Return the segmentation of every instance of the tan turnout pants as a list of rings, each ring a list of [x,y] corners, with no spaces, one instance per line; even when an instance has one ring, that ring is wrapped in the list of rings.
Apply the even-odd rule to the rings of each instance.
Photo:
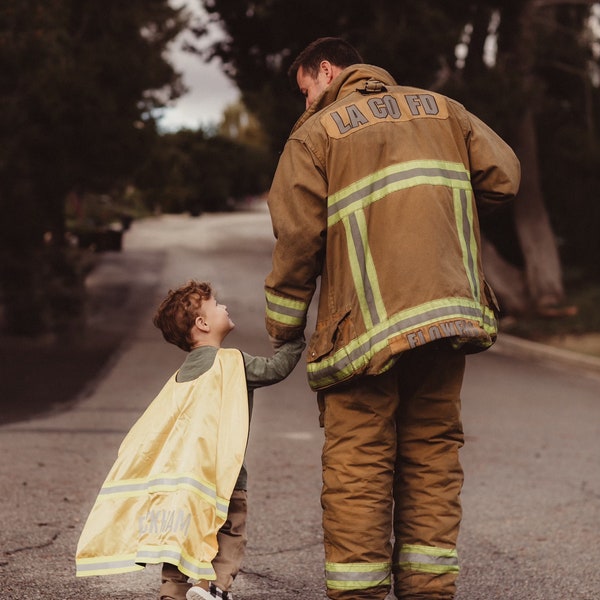
[[[379,376],[358,378],[320,394],[321,417],[325,430],[322,502],[328,597],[337,600],[383,600],[389,592],[393,577],[396,598],[415,600],[449,600],[454,597],[458,563],[455,550],[461,517],[460,495],[463,479],[459,458],[463,435],[460,413],[460,394],[466,358],[444,344],[435,343],[404,353],[390,370]]]
[[[212,582],[223,591],[229,591],[239,571],[244,557],[247,540],[246,530],[247,510],[247,490],[234,490],[231,498],[226,521],[217,534],[218,552],[212,563],[217,578]],[[161,584],[159,598],[167,600],[185,600],[187,590],[192,586],[188,582],[188,578],[173,565],[164,562],[162,569]],[[200,582],[205,585],[205,589],[208,589],[208,582]]]

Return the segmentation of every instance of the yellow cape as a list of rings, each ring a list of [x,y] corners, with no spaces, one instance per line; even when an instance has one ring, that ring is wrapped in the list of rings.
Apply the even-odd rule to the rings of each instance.
[[[192,579],[215,579],[211,562],[218,550],[216,534],[226,520],[230,497],[242,466],[248,437],[248,402],[243,358],[239,350],[220,349],[210,370],[193,381],[178,383],[174,374],[123,440],[117,458],[102,487],[81,534],[76,553],[76,576],[104,575],[128,572],[144,568],[145,564],[172,563]]]

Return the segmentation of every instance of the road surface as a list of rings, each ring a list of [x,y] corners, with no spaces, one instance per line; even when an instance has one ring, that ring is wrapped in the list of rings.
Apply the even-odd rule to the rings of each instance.
[[[105,302],[96,313],[94,326],[129,331],[125,343],[94,382],[68,410],[0,427],[0,568],[3,599],[114,599],[145,600],[157,597],[160,568],[104,578],[75,578],[73,557],[80,530],[123,436],[182,360],[183,352],[165,343],[151,324],[152,312],[167,290],[192,278],[211,280],[237,326],[226,342],[254,354],[271,353],[264,327],[262,284],[269,269],[272,240],[267,211],[262,204],[249,211],[196,218],[169,215],[133,223],[122,253],[106,254],[88,282],[91,293]],[[469,358],[463,400],[467,442],[461,454],[466,474],[463,526],[460,541],[462,572],[457,600],[600,600],[600,376],[575,366],[515,357],[499,348]],[[268,595],[283,600],[320,600],[324,598],[319,494],[322,433],[318,426],[316,405],[300,364],[286,382],[257,391],[248,454],[250,481],[250,538],[247,561],[233,592],[237,600],[260,600]]]

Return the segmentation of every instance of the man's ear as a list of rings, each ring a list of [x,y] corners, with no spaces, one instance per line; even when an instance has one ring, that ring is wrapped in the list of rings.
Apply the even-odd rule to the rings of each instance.
[[[331,83],[334,77],[332,64],[327,60],[322,60],[319,66],[320,70],[323,72],[326,77],[327,84]]]
[[[326,84],[329,85],[344,69],[334,64],[327,60],[322,60],[319,66],[320,71],[325,75],[326,79]]]
[[[202,316],[197,316],[194,323],[196,327],[202,331],[203,332],[208,333],[211,329]]]

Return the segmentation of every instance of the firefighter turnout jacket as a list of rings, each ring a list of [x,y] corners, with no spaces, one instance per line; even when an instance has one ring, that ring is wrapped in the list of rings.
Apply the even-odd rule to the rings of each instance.
[[[492,130],[460,104],[438,93],[397,85],[386,70],[361,63],[344,69],[296,123],[283,151],[268,198],[276,241],[273,257],[273,267],[265,282],[267,332],[276,339],[294,339],[304,332],[308,308],[321,276],[317,322],[307,353],[309,383],[314,390],[327,388],[357,375],[380,374],[390,367],[396,354],[447,337],[454,346],[472,352],[488,348],[497,337],[496,300],[482,273],[478,212],[506,203],[516,195],[520,179],[520,164],[510,147]]]

